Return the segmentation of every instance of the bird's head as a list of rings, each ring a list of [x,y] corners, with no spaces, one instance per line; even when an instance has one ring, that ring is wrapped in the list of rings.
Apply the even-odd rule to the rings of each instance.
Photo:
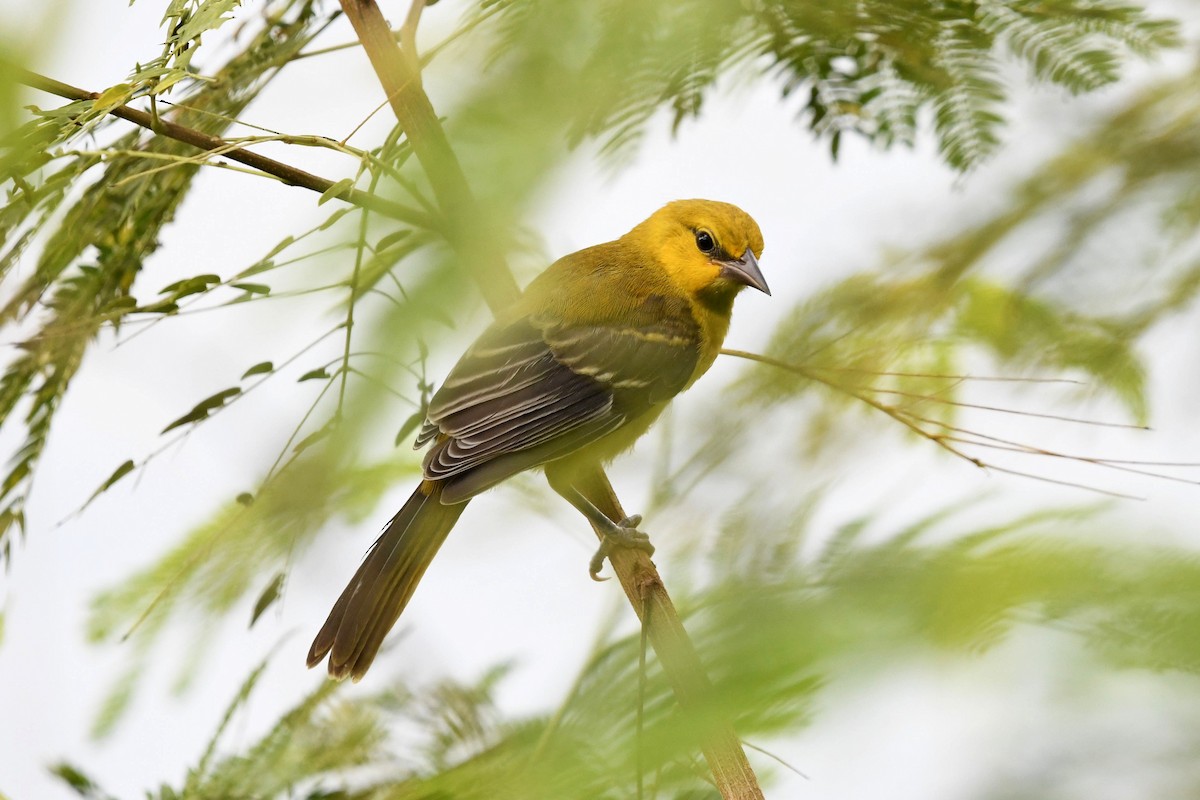
[[[655,253],[670,278],[685,291],[696,296],[711,294],[730,297],[746,285],[770,295],[770,291],[756,261],[763,251],[763,238],[757,223],[737,206],[721,202],[695,199],[674,201],[664,206],[626,235],[640,248]]]

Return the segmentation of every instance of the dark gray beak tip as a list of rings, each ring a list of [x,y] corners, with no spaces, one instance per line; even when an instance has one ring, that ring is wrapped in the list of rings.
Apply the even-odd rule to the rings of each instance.
[[[728,278],[742,284],[756,289],[771,297],[771,292],[759,268],[757,260],[752,250],[748,248],[739,260],[722,261],[722,273]]]

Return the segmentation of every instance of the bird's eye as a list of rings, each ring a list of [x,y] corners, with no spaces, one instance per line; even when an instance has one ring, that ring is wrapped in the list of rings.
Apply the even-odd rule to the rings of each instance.
[[[699,250],[704,253],[710,253],[714,251],[716,247],[716,243],[711,234],[706,231],[701,230],[696,233],[696,243]]]

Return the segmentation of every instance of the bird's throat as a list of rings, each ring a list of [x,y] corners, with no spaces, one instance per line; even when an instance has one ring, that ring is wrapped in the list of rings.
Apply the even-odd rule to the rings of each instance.
[[[721,281],[717,281],[696,293],[695,297],[698,304],[707,312],[728,318],[732,313],[732,307],[740,286]]]

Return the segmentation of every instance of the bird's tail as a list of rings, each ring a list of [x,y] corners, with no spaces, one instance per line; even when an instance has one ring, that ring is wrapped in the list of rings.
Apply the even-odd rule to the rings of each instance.
[[[307,663],[311,669],[329,654],[329,674],[338,679],[351,676],[356,682],[366,673],[387,634],[397,621],[425,571],[468,503],[445,505],[440,502],[441,484],[424,480],[369,550],[361,565],[333,607],[326,621],[316,636],[308,654]]]

